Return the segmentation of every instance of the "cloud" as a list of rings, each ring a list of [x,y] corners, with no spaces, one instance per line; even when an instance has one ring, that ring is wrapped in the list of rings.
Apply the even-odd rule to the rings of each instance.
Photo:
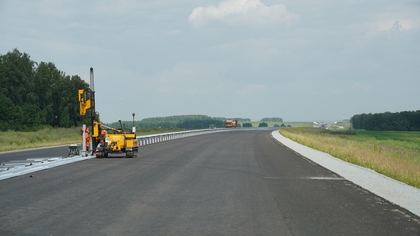
[[[184,95],[204,94],[210,91],[220,91],[224,89],[224,75],[229,66],[222,63],[209,64],[198,62],[179,62],[176,66],[169,70],[165,70],[160,72],[156,75],[146,79],[145,83],[147,83],[148,90],[161,94],[170,93],[180,93]]]
[[[368,94],[372,91],[372,87],[369,85],[365,83],[359,82],[357,82],[353,84],[352,87],[357,93],[363,93]]]
[[[367,36],[376,36],[381,34],[394,33],[400,33],[409,32],[418,29],[420,24],[420,21],[416,19],[403,17],[399,16],[385,16],[372,22],[367,23],[363,26],[367,28]]]
[[[236,93],[239,95],[243,95],[241,96],[247,95],[253,93],[257,93],[264,92],[267,88],[268,87],[264,84],[247,84],[246,86],[242,88],[237,90]]]
[[[218,21],[230,25],[249,25],[258,26],[276,23],[286,23],[294,20],[298,18],[298,15],[288,11],[285,5],[281,4],[271,5],[273,6],[267,6],[259,0],[226,0],[219,3],[216,7],[212,5],[207,7],[198,7],[193,10],[189,17],[189,22],[197,27],[213,21]]]

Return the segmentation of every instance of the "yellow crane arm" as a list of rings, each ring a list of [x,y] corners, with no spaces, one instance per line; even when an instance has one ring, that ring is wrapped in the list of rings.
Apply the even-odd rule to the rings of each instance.
[[[81,89],[79,89],[78,92],[79,107],[80,109],[79,111],[80,115],[85,115],[87,110],[87,109],[91,108],[91,99],[87,100],[87,90]]]

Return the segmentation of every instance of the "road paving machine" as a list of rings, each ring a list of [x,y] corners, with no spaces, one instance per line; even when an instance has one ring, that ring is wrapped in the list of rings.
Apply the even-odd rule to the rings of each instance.
[[[90,137],[92,137],[92,146],[93,154],[97,157],[108,157],[109,154],[116,154],[125,153],[127,157],[136,157],[138,153],[138,141],[136,137],[136,127],[134,127],[134,119],[135,113],[132,113],[133,117],[133,125],[132,129],[126,129],[120,119],[119,121],[120,125],[119,129],[106,126],[99,121],[95,110],[95,94],[93,86],[94,82],[93,77],[93,68],[90,68],[90,88],[78,90],[78,96],[80,107],[80,115],[85,115],[88,108],[91,112],[92,128],[92,133]]]

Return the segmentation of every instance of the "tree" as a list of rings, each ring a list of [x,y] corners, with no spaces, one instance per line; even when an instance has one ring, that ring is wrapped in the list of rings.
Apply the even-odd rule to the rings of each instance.
[[[16,48],[11,52],[9,52],[5,55],[0,56],[1,71],[0,78],[1,78],[0,89],[4,95],[12,100],[14,104],[19,106],[27,103],[36,102],[36,98],[33,96],[27,96],[33,89],[34,85],[32,80],[35,63],[31,60],[29,55],[25,53],[20,53]]]
[[[10,98],[6,97],[4,94],[0,93],[0,130],[1,130],[5,131],[10,129],[11,130],[15,129],[15,124],[14,122],[17,118],[15,109],[16,109],[14,104],[13,103]]]
[[[58,70],[54,64],[50,62],[45,62],[37,63],[32,61],[27,53],[22,53],[16,49],[4,55],[0,55],[0,108],[3,108],[0,114],[0,129],[27,130],[33,130],[45,125],[49,126],[68,127],[79,125],[86,122],[86,118],[79,115],[79,106],[77,96],[77,89],[85,89],[90,86],[77,76],[66,76],[64,72]]]
[[[393,113],[389,112],[372,114],[364,114],[354,115],[350,120],[354,129],[378,130],[399,131],[420,131],[420,111],[404,111]]]
[[[258,127],[268,127],[268,124],[265,122],[261,122],[263,123],[260,123]]]

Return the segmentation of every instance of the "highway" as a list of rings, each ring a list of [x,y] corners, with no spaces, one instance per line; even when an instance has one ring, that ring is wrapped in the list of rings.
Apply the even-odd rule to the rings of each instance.
[[[0,181],[0,235],[420,235],[420,217],[375,195],[285,147],[272,138],[270,130],[253,129],[249,130],[239,129],[235,131],[195,136],[141,147],[137,158],[113,157],[87,160]],[[52,157],[67,151],[66,147],[34,150],[26,154],[15,152],[0,155],[0,161],[15,155],[45,156],[48,149]]]
[[[8,162],[14,160],[26,160],[27,158],[40,157],[67,157],[68,155],[68,147],[67,145],[65,146],[54,147],[44,148],[30,149],[19,151],[12,151],[4,152],[0,153],[0,162],[3,163]]]

